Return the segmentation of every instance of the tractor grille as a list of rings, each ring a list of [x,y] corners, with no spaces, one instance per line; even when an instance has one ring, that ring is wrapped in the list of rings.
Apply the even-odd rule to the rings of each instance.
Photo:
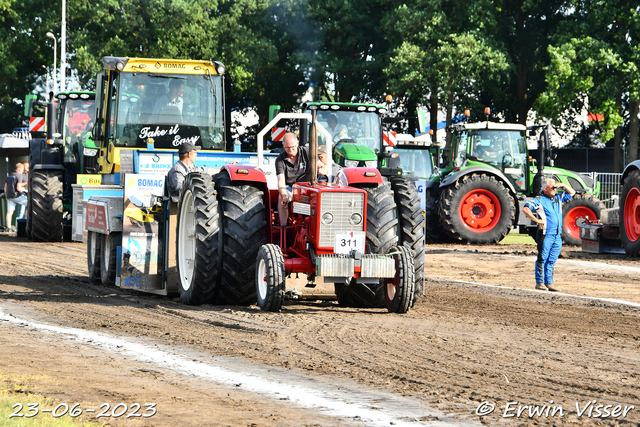
[[[350,222],[350,218],[353,213],[357,213],[364,217],[364,197],[364,193],[328,192],[323,192],[321,195],[320,204],[318,210],[318,215],[321,220],[319,230],[319,247],[334,247],[335,232],[358,231],[364,231],[364,219],[359,224],[355,225]],[[328,212],[333,215],[333,222],[327,225],[322,223],[322,215]]]

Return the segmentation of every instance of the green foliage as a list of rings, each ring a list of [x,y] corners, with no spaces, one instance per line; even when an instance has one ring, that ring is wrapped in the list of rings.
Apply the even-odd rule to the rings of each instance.
[[[392,92],[420,98],[432,107],[435,101],[449,110],[455,107],[460,111],[476,102],[489,85],[507,79],[510,66],[508,59],[491,35],[496,26],[495,11],[489,1],[478,0],[469,2],[434,0],[420,0],[411,5],[403,4],[398,6],[386,22],[386,28],[397,34],[397,39],[403,41],[393,52],[385,72],[389,79],[388,84]]]
[[[604,120],[599,124],[602,142],[606,142],[614,137],[614,132],[623,125],[625,119],[629,119],[628,111],[624,111],[624,105],[632,105],[640,100],[640,74],[638,69],[640,46],[637,39],[640,34],[640,13],[637,8],[637,3],[628,1],[612,2],[588,2],[574,1],[574,10],[561,33],[560,42],[555,46],[549,46],[550,63],[545,69],[546,73],[547,91],[539,98],[536,108],[541,115],[552,119],[558,125],[562,112],[567,111],[573,115],[580,115],[585,108],[590,112],[604,114]],[[634,128],[631,132],[632,138],[637,138],[637,120]],[[628,102],[620,102],[624,97]]]

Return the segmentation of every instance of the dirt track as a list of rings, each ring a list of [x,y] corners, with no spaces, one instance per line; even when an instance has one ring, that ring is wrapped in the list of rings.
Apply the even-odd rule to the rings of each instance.
[[[198,360],[236,359],[295,372],[303,371],[403,395],[434,409],[464,423],[543,425],[637,425],[640,421],[640,264],[637,259],[582,254],[578,248],[565,249],[557,267],[556,284],[570,295],[616,299],[633,302],[636,306],[533,291],[533,246],[426,246],[427,291],[407,315],[394,315],[382,310],[345,309],[332,302],[287,302],[281,313],[263,313],[256,307],[185,306],[171,299],[91,285],[86,276],[85,244],[38,244],[0,234],[0,311],[18,318],[104,333],[179,351],[197,353]],[[24,387],[67,403],[78,402],[96,408],[103,402],[157,402],[158,413],[151,418],[107,418],[109,425],[276,425],[367,425],[366,419],[334,417],[246,391],[243,387],[225,387],[131,359],[125,356],[5,321],[0,323],[0,374],[37,377]],[[576,402],[581,410],[592,400],[604,405],[635,406],[623,417],[596,418],[596,409],[577,419]],[[520,416],[503,417],[517,414],[517,405],[533,405],[544,414],[530,417],[526,408]],[[495,405],[495,412],[481,417],[474,413],[482,401]],[[428,424],[443,417],[425,415],[404,420],[409,423]],[[562,407],[562,415],[544,417],[545,406]],[[465,282],[497,285],[490,288]]]

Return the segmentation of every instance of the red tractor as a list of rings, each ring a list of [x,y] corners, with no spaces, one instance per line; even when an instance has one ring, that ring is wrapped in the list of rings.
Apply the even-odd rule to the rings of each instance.
[[[328,135],[325,129],[315,123],[315,111],[313,117],[308,114],[281,113],[258,136],[258,166],[240,165],[227,165],[213,178],[206,174],[192,173],[186,179],[178,210],[177,241],[177,262],[181,300],[188,304],[206,303],[248,305],[257,302],[263,311],[278,311],[282,307],[286,292],[286,278],[293,273],[304,273],[311,282],[322,276],[327,283],[334,283],[336,295],[341,305],[361,307],[386,307],[391,312],[406,313],[414,302],[415,284],[413,253],[407,247],[398,244],[398,222],[396,206],[390,184],[373,168],[345,168],[349,186],[317,182],[316,162],[311,162],[311,182],[295,183],[287,227],[279,227],[277,211],[278,192],[274,185],[275,169],[272,164],[265,164],[261,138],[279,119],[306,119],[312,121],[312,135],[315,128]],[[310,159],[317,158],[317,137],[313,137],[310,148]]]

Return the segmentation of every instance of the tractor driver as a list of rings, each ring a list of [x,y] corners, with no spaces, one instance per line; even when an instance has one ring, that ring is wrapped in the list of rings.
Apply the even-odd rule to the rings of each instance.
[[[154,108],[153,113],[156,117],[169,107],[176,107],[182,115],[183,107],[184,81],[180,79],[172,79],[169,83],[169,94],[166,94],[159,99],[155,104]]]
[[[294,133],[286,133],[283,139],[283,147],[285,151],[278,156],[275,163],[277,178],[279,196],[278,201],[278,211],[279,221],[281,226],[286,226],[288,219],[288,204],[292,196],[292,187],[295,182],[310,181],[309,170],[309,155],[307,147],[299,147],[298,139]]]
[[[331,133],[334,141],[342,138],[347,136],[347,127],[343,124],[339,124],[337,115],[335,113],[331,113],[327,118],[327,123],[329,127],[329,130]]]

